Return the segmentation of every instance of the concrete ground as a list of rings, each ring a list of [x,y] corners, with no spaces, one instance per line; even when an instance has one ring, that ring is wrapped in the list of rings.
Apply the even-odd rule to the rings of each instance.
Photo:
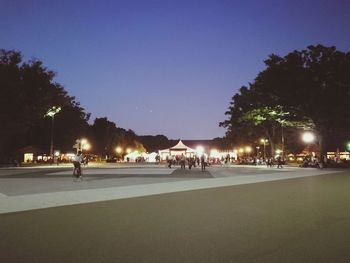
[[[163,167],[134,167],[121,169],[111,168],[91,169],[84,182],[74,183],[70,175],[71,171],[65,168],[45,169],[0,169],[0,210],[0,262],[347,262],[350,257],[350,197],[349,193],[350,172],[331,173],[312,169],[287,168],[282,170],[246,167],[213,167],[203,174],[200,170],[182,171],[178,169],[168,170]],[[76,202],[64,203],[72,198]],[[34,202],[44,204],[35,207]],[[30,210],[50,206],[46,209]],[[123,192],[119,197],[115,192]]]

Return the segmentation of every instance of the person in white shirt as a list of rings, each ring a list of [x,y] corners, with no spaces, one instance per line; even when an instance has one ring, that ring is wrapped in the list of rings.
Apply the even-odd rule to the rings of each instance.
[[[78,179],[82,180],[82,175],[81,164],[83,160],[82,152],[80,151],[78,151],[77,155],[74,157],[73,162],[74,167],[73,172],[73,176],[75,176],[77,180]]]

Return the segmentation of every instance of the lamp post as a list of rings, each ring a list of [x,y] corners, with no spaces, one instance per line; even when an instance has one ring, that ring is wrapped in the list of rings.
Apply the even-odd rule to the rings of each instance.
[[[315,135],[311,132],[305,132],[304,134],[303,132],[302,139],[307,145],[308,149],[308,154],[309,152],[309,145],[315,141]]]
[[[119,146],[117,146],[115,150],[118,156],[119,159],[119,155],[122,161],[123,159],[123,153],[122,155],[123,151],[123,148]]]
[[[263,147],[264,151],[263,152],[264,156],[263,154],[264,158],[265,161],[266,157],[266,143],[269,141],[266,139],[261,139],[260,141],[263,145],[264,149]]]
[[[47,112],[45,116],[47,116],[51,117],[52,120],[51,125],[51,137],[50,152],[50,156],[53,158],[54,139],[54,117],[61,109],[61,107],[52,106]]]
[[[284,159],[284,132],[283,127],[284,121],[282,121],[281,124],[281,134],[282,148],[282,159]]]

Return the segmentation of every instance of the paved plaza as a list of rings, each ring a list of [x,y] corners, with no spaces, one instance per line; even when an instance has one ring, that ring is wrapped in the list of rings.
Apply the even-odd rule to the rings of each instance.
[[[350,174],[345,171],[286,167],[282,169],[250,166],[210,167],[204,172],[197,168],[183,171],[177,167],[169,169],[161,165],[142,165],[118,166],[110,164],[102,166],[94,165],[84,168],[84,180],[74,183],[71,166],[62,166],[0,169],[0,262],[348,262],[350,239],[347,234],[350,229]]]
[[[28,168],[6,169],[0,170],[0,213],[14,212],[35,209],[77,204],[134,197],[202,189],[287,179],[325,174],[334,172],[327,170],[303,169],[290,167],[282,169],[270,168],[263,166],[258,167],[246,166],[220,166],[207,168],[204,172],[198,168],[182,170],[176,167],[170,169],[161,165],[136,165],[124,166],[110,165],[98,166],[94,165],[83,168],[84,178],[82,182],[74,182],[71,165],[65,166],[45,166],[38,168]]]

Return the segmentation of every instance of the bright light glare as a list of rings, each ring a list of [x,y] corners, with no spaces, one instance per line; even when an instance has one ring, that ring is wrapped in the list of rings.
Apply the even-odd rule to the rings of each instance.
[[[88,151],[86,150],[90,150],[91,146],[89,143],[86,143],[82,145],[82,149]]]
[[[313,133],[309,132],[305,132],[302,137],[303,141],[306,143],[310,143],[314,141],[315,139],[315,135]]]
[[[262,139],[259,141],[263,144],[268,142],[268,140],[266,139]]]
[[[122,149],[119,145],[117,148],[116,146],[116,151],[118,154],[122,153]]]
[[[88,143],[87,139],[83,138],[82,140],[81,138],[81,144],[87,144]]]
[[[58,107],[54,106],[52,107],[47,111],[46,116],[54,117],[54,115],[58,113],[61,109],[61,107]]]
[[[196,151],[198,155],[202,155],[204,152],[204,147],[202,146],[197,146],[196,149]]]
[[[243,153],[244,151],[243,147],[242,149],[241,147],[239,150],[239,153]]]
[[[248,146],[245,148],[245,150],[248,154],[249,153],[252,151],[252,148]]]
[[[216,158],[219,156],[219,153],[217,149],[212,149],[210,152],[210,156]]]
[[[128,154],[132,152],[132,149],[131,148],[127,148],[126,151]]]

